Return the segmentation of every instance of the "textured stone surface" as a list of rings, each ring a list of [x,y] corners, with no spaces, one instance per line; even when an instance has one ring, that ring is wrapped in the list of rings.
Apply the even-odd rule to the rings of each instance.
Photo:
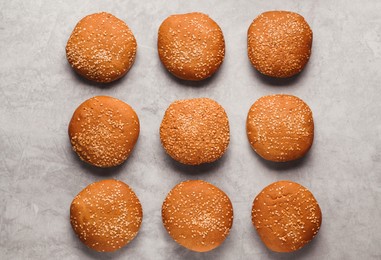
[[[180,0],[166,1],[107,1],[95,0],[73,1],[28,1],[0,1],[0,227],[0,259],[265,259],[381,259],[381,229],[378,223],[381,217],[381,73],[381,2],[377,0],[265,1],[226,0],[184,1]],[[74,196],[90,183],[106,178],[117,178],[127,183],[136,192],[143,206],[144,215],[140,233],[127,247],[113,254],[100,254],[87,249],[74,234],[69,223],[69,207]],[[129,103],[136,111],[141,121],[141,134],[133,153],[126,163],[114,169],[96,169],[81,162],[71,148],[67,132],[67,127],[73,112],[80,103],[94,95],[110,95]],[[205,254],[195,253],[179,246],[168,235],[161,222],[161,205],[168,191],[179,182],[188,179],[203,179],[223,189],[231,199],[234,207],[234,221],[231,233],[222,246]],[[263,245],[251,224],[251,205],[256,194],[272,181],[288,179],[299,183],[311,190],[321,206],[323,217],[321,231],[313,242],[301,250],[291,254],[279,254],[268,251]],[[65,58],[65,45],[75,24],[85,15],[105,10],[126,21],[136,37],[138,45],[137,59],[127,76],[106,88],[84,80],[74,73]],[[214,99],[224,107],[230,119],[231,141],[227,152],[221,160],[211,165],[196,167],[179,165],[166,154],[160,143],[159,127],[166,108],[173,100],[207,96]],[[245,126],[247,112],[254,101],[262,96],[276,93],[284,93],[300,96],[313,110],[315,125],[315,141],[307,157],[297,162],[282,164],[265,162],[253,152],[246,137]],[[157,28],[169,14],[199,11],[207,13],[220,25],[226,39],[226,58],[220,69],[212,78],[200,83],[183,82],[170,75],[160,63],[156,46]],[[292,80],[269,80],[258,74],[251,66],[246,52],[246,33],[251,22],[259,13],[274,9],[282,9],[301,13],[315,32],[311,59],[302,74]]]

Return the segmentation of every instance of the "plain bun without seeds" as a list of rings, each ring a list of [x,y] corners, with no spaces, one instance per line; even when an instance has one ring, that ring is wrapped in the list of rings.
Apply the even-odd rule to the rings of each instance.
[[[289,181],[279,181],[271,184],[263,189],[256,197],[253,202],[252,211],[252,222],[258,234],[265,245],[271,250],[277,252],[292,252],[302,248],[312,240],[317,234],[320,228],[322,221],[322,214],[319,206],[313,195],[308,189],[297,183]]]

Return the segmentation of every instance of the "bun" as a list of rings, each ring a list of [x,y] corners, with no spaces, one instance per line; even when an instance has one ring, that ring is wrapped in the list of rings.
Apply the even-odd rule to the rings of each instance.
[[[175,160],[187,165],[196,165],[213,162],[222,157],[228,146],[230,138],[229,123],[225,110],[215,101],[208,98],[194,98],[196,99],[181,100],[173,102],[166,111],[160,127],[160,137],[162,145],[168,154]]]
[[[231,202],[227,195],[221,190],[209,183],[200,180],[184,181],[177,185],[170,191],[165,200],[162,207],[162,217],[164,226],[172,238],[181,245],[191,250],[199,252],[204,252],[209,251],[221,245],[228,235],[232,226],[233,220],[233,210]]]
[[[90,80],[97,82],[105,83],[117,80],[123,76],[128,72],[135,60],[137,45],[135,38],[133,34],[125,22],[106,12],[102,12],[89,15],[80,20],[74,29],[66,45],[66,53],[68,61],[75,71],[82,76]]]
[[[252,210],[252,222],[264,244],[271,250],[277,252],[291,252],[300,249],[312,240],[316,235],[320,228],[322,220],[322,216],[320,208],[315,198],[309,190],[297,183],[289,181],[279,181],[269,185],[260,192],[254,200]]]
[[[116,166],[124,162],[130,155],[138,139],[140,128],[138,116],[132,108],[127,104],[115,98],[106,96],[95,96],[82,103],[75,111],[70,122],[68,132],[73,149],[83,161],[98,167],[109,167]]]
[[[118,250],[130,242],[138,233],[142,220],[142,208],[139,199],[128,185],[120,181],[114,180],[104,180],[91,184],[81,191],[74,199],[70,208],[70,219],[72,227],[79,238],[85,245],[94,250],[101,252],[110,252]]]
[[[178,78],[186,80],[198,81],[208,78],[216,72],[222,63],[225,55],[225,44],[223,34],[220,28],[215,21],[205,14],[201,13],[188,13],[182,14],[172,15],[165,19],[161,25],[158,32],[158,52],[161,61],[168,71]]]
[[[304,156],[309,150],[312,145],[314,136],[314,124],[311,110],[307,104],[299,98],[291,95],[278,94],[276,95],[264,96],[257,100],[251,107],[248,113],[246,127],[249,141],[253,149],[264,159],[276,162],[285,162],[298,159]]]
[[[305,66],[310,59],[313,35],[312,31],[308,24],[302,16],[296,13],[284,11],[272,11],[263,13],[254,19],[248,30],[248,56],[253,66],[261,73],[270,77],[283,78],[291,77],[299,73]]]

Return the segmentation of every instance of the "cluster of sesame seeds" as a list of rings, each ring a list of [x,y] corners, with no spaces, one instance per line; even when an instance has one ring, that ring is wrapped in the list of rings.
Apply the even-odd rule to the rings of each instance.
[[[290,77],[300,72],[304,67],[310,58],[313,34],[309,26],[302,16],[292,12],[280,11],[264,12],[256,18],[251,25],[248,31],[248,55],[252,63],[257,70],[266,75],[281,78]]]
[[[110,82],[119,78],[128,72],[134,61],[136,53],[137,47],[136,41],[133,34],[127,25],[123,21],[108,13],[103,12],[90,15],[82,19],[75,27],[68,41],[66,48],[67,59],[74,69],[83,76],[91,80],[99,82]]]
[[[158,42],[158,50],[160,58],[167,69],[176,76],[183,79],[192,80],[202,80],[212,75],[220,66],[223,61],[225,54],[225,44],[223,34],[219,26],[210,18],[206,15],[201,13],[191,13],[189,14],[173,15],[167,18],[162,24],[159,29]]]
[[[183,182],[174,187],[169,193],[163,204],[162,211],[163,223],[168,232],[176,242],[192,250],[199,251],[208,251],[216,247],[222,243],[229,234],[233,219],[233,209],[230,200],[225,193],[213,185],[203,181],[198,180],[196,181],[189,181]]]
[[[79,156],[83,160],[94,165],[101,167],[109,167],[119,165],[127,159],[133,148],[137,140],[139,133],[139,121],[137,115],[129,105],[115,98],[101,96],[91,98],[80,105],[74,113],[69,126],[69,131],[70,139],[73,149]]]
[[[218,159],[223,155],[227,148],[230,140],[230,135],[228,118],[223,108],[216,101],[206,98],[195,98],[197,99],[182,100],[176,101],[171,104],[165,113],[160,129],[160,136],[162,144],[169,155],[176,160],[186,164],[196,165],[197,164],[212,162]]]
[[[124,246],[136,236],[140,227],[142,220],[142,210],[140,202],[133,191],[124,182],[113,180],[105,180],[91,184],[79,193],[74,199],[71,206],[71,211],[70,218],[72,227],[82,241],[88,246],[98,251],[114,251]]]
[[[257,100],[250,109],[247,119],[247,132],[250,143],[254,150],[261,156],[266,159],[276,161],[287,161],[297,159],[301,157],[308,151],[312,144],[314,133],[314,126],[312,112],[308,105],[303,101],[295,96],[278,94],[263,97]]]
[[[255,199],[253,203],[252,216],[253,223],[257,230],[261,238],[266,245],[276,251],[294,251],[299,249],[312,240],[319,230],[321,223],[321,213],[320,208],[312,194],[309,190],[297,183],[285,181],[280,181],[267,186]]]

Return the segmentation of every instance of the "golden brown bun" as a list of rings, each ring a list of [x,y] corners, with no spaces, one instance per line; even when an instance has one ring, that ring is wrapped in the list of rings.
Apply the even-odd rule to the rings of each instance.
[[[125,22],[106,12],[102,12],[89,15],[80,20],[74,29],[66,45],[66,53],[68,61],[77,73],[90,80],[103,83],[111,82],[120,78],[128,72],[132,65],[135,59],[137,47],[137,43],[133,34]]]
[[[298,159],[304,156],[309,150],[312,145],[314,136],[314,124],[311,110],[307,104],[296,96],[279,94],[261,97],[251,107],[248,113],[246,127],[249,141],[253,149],[262,157],[267,160],[278,162],[284,162]]]
[[[215,101],[208,98],[194,98],[196,99],[181,100],[173,102],[166,111],[160,127],[160,136],[161,142],[165,150],[173,159],[185,164],[192,165],[196,165],[213,162],[222,157],[228,146],[230,138],[229,125],[228,118],[224,109]]]
[[[140,128],[138,116],[130,106],[122,101],[112,97],[104,96],[96,96],[85,101],[76,109],[70,122],[68,132],[73,149],[83,161],[99,167],[109,167],[116,166],[124,162],[129,156],[134,147],[139,135]]]
[[[320,228],[322,220],[322,216],[320,208],[316,200],[311,192],[300,184],[288,181],[279,181],[269,185],[260,192],[254,200],[252,210],[252,222],[264,244],[271,250],[278,252],[291,252],[300,249],[313,239],[318,232]]]
[[[120,181],[114,180],[104,180],[91,184],[81,191],[74,199],[71,205],[70,212],[70,220],[73,229],[83,243],[90,248],[100,252],[111,252],[120,249],[131,241],[138,233],[142,220],[142,208],[139,200],[136,195],[128,185]]]
[[[312,44],[313,34],[311,29],[308,24],[302,16],[296,13],[284,11],[272,11],[263,13],[254,19],[248,30],[248,55],[251,62],[258,71],[265,75],[278,78],[284,78],[291,77],[297,74],[304,68],[310,57]]]
[[[207,15],[202,13],[188,13],[182,14],[172,15],[165,19],[159,28],[158,37],[158,51],[160,59],[165,67],[175,76],[182,79],[196,81],[202,80],[209,77],[217,71],[223,61],[225,53],[225,44],[223,34],[218,24]]]
[[[233,220],[233,210],[231,202],[227,195],[221,190],[209,183],[199,180],[192,180],[179,183],[170,191],[165,200],[162,207],[162,217],[164,226],[170,235],[177,243],[191,250],[199,252],[204,252],[212,250],[222,244],[228,235],[232,226]]]

